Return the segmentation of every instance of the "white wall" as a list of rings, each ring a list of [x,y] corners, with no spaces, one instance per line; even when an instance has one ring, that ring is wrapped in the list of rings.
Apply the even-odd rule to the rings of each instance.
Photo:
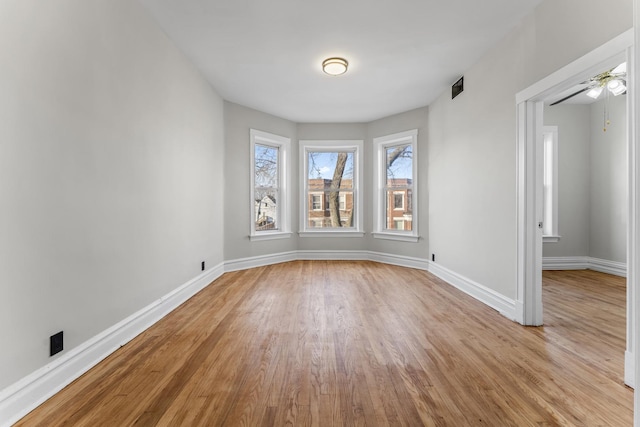
[[[557,242],[543,243],[543,257],[566,257],[589,256],[590,224],[590,213],[591,207],[590,200],[591,188],[590,184],[591,162],[591,109],[589,105],[560,104],[555,106],[544,107],[544,124],[558,126],[558,228],[561,239]]]
[[[312,124],[298,124],[298,136],[300,140],[365,140],[366,136],[366,124],[356,123],[318,124],[310,123]],[[366,250],[366,237],[348,237],[344,238],[328,237],[301,237],[299,240],[299,250]],[[371,182],[370,175],[366,173],[367,169],[367,165],[371,160],[371,144],[365,144],[363,161],[365,166],[363,170],[364,174],[364,181],[363,185],[367,186]],[[370,220],[364,219],[365,231],[370,231],[371,224]],[[369,217],[367,205],[364,208],[365,217]],[[295,226],[296,231],[300,230],[299,222]],[[300,168],[299,159],[296,163],[296,168]],[[298,171],[298,180],[300,175]],[[365,195],[365,204],[367,199]]]
[[[515,94],[630,28],[632,24],[632,0],[618,0],[608,3],[606,20],[602,15],[602,3],[597,1],[546,0],[514,30],[465,73],[465,91],[452,101],[448,90],[429,107],[429,155],[428,175],[429,189],[429,225],[430,251],[436,254],[436,260],[444,266],[509,298],[516,298],[516,119]]]
[[[569,257],[584,256],[611,261],[626,263],[627,213],[627,167],[626,96],[609,97],[607,108],[610,122],[605,133],[603,122],[605,99],[601,99],[589,105],[559,105],[544,108],[545,125],[558,125],[559,163],[559,233],[561,237],[560,242],[544,243],[543,257]]]
[[[0,389],[50,362],[48,340],[51,334],[64,329],[66,352],[200,274],[201,260],[211,267],[223,261],[223,232],[222,193],[224,148],[222,100],[168,39],[136,1],[123,0],[65,1],[7,0],[0,2],[0,186],[0,320],[3,349],[0,353]]]
[[[611,122],[605,133],[603,129],[603,113],[605,101],[601,100],[591,106],[591,123],[590,226],[589,230],[590,238],[590,248],[589,255],[594,258],[626,263],[627,245],[628,182],[627,157],[627,143],[626,96],[610,97],[607,109]]]
[[[54,3],[31,0],[7,0],[0,3],[0,292],[0,321],[5,348],[0,355],[0,389],[48,363],[48,336],[60,330],[65,330],[66,352],[197,275],[204,259],[209,267],[226,260],[293,249],[375,250],[425,258],[433,251],[438,263],[505,296],[515,298],[516,197],[515,190],[515,93],[631,27],[631,0],[609,1],[607,17],[603,20],[601,1],[547,0],[465,74],[465,92],[452,101],[448,90],[424,113],[418,110],[367,124],[296,124],[231,104],[226,105],[166,37],[137,2],[129,0],[61,0]],[[248,203],[248,127],[299,139],[365,139],[365,165],[372,160],[371,138],[403,130],[403,125],[420,131],[421,174],[422,214],[421,235],[429,238],[422,243],[374,242],[370,237],[342,239],[297,238],[268,245],[248,242],[248,216],[234,221],[233,203]],[[365,212],[365,232],[371,229],[371,212]],[[293,209],[293,232],[298,228],[297,211]],[[298,188],[294,178],[293,201],[297,206]],[[364,180],[371,183],[370,168]]]
[[[428,214],[429,198],[427,177],[428,151],[428,131],[427,127],[428,115],[428,107],[423,107],[374,121],[367,124],[367,138],[365,142],[365,151],[367,155],[365,173],[367,178],[365,192],[365,224],[368,231],[372,230],[373,224],[373,209],[372,198],[374,150],[372,150],[374,137],[375,138],[414,129],[418,130],[417,146],[418,188],[418,229],[420,240],[416,243],[401,242],[374,238],[368,233],[367,249],[378,252],[424,259],[430,259],[429,246],[429,235]]]
[[[225,261],[233,261],[245,258],[299,250],[310,251],[370,251],[428,259],[428,190],[424,165],[427,165],[427,106],[368,123],[344,123],[328,124],[306,123],[297,124],[284,119],[229,102],[225,102],[225,138],[226,142],[225,161],[226,179],[224,184],[225,192]],[[298,140],[364,140],[363,160],[364,222],[365,237],[296,237],[299,229],[300,170]],[[420,219],[420,242],[414,243],[375,239],[371,237],[373,221],[372,189],[373,183],[373,138],[392,134],[418,128]],[[292,175],[291,210],[293,235],[290,239],[260,241],[250,241],[248,237],[251,210],[248,194],[250,183],[249,131],[252,128],[291,138],[292,142],[291,169]]]
[[[298,168],[297,128],[295,123],[240,105],[225,101],[225,138],[226,148],[224,162],[226,174],[224,183],[225,195],[224,202],[225,224],[225,260],[236,260],[249,257],[292,251],[297,249],[298,213]],[[252,207],[249,195],[250,189],[250,144],[249,133],[251,128],[285,137],[291,138],[290,169],[292,175],[290,208],[292,237],[286,239],[259,241],[250,241],[249,236]]]

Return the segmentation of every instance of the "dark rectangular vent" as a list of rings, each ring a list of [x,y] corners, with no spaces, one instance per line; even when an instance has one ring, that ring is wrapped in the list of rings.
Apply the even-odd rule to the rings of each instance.
[[[453,99],[461,93],[463,92],[463,87],[464,77],[462,77],[452,85],[452,99]]]

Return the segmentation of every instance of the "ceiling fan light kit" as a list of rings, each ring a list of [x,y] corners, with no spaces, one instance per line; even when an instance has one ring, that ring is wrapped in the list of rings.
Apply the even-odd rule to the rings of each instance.
[[[597,99],[601,94],[603,90],[603,88],[602,86],[598,86],[588,90],[586,93],[586,95],[594,99]]]
[[[599,74],[582,83],[582,85],[588,85],[561,99],[550,104],[552,106],[559,104],[579,94],[584,93],[591,98],[598,99],[603,92],[605,93],[604,116],[604,125],[603,130],[605,133],[610,123],[609,117],[608,104],[609,94],[617,96],[627,93],[626,80],[627,65],[625,61],[614,68]]]
[[[613,79],[615,80],[611,80],[607,83],[607,87],[611,93],[615,96],[617,96],[623,94],[626,90],[626,86],[622,80],[620,79]]]

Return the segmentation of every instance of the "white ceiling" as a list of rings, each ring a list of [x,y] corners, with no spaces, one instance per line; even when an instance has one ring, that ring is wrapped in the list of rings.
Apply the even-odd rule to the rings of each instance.
[[[264,0],[140,0],[172,40],[199,69],[224,99],[297,122],[365,122],[427,105],[448,88],[493,45],[542,0]],[[349,72],[341,76],[328,76],[321,71],[321,60],[331,56],[342,56],[350,62]]]

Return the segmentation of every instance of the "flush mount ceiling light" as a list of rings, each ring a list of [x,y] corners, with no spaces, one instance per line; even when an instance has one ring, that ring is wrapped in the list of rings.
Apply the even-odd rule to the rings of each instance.
[[[326,59],[322,62],[322,68],[325,73],[331,75],[335,76],[343,74],[347,71],[348,66],[348,62],[343,58],[335,57],[330,58]]]

